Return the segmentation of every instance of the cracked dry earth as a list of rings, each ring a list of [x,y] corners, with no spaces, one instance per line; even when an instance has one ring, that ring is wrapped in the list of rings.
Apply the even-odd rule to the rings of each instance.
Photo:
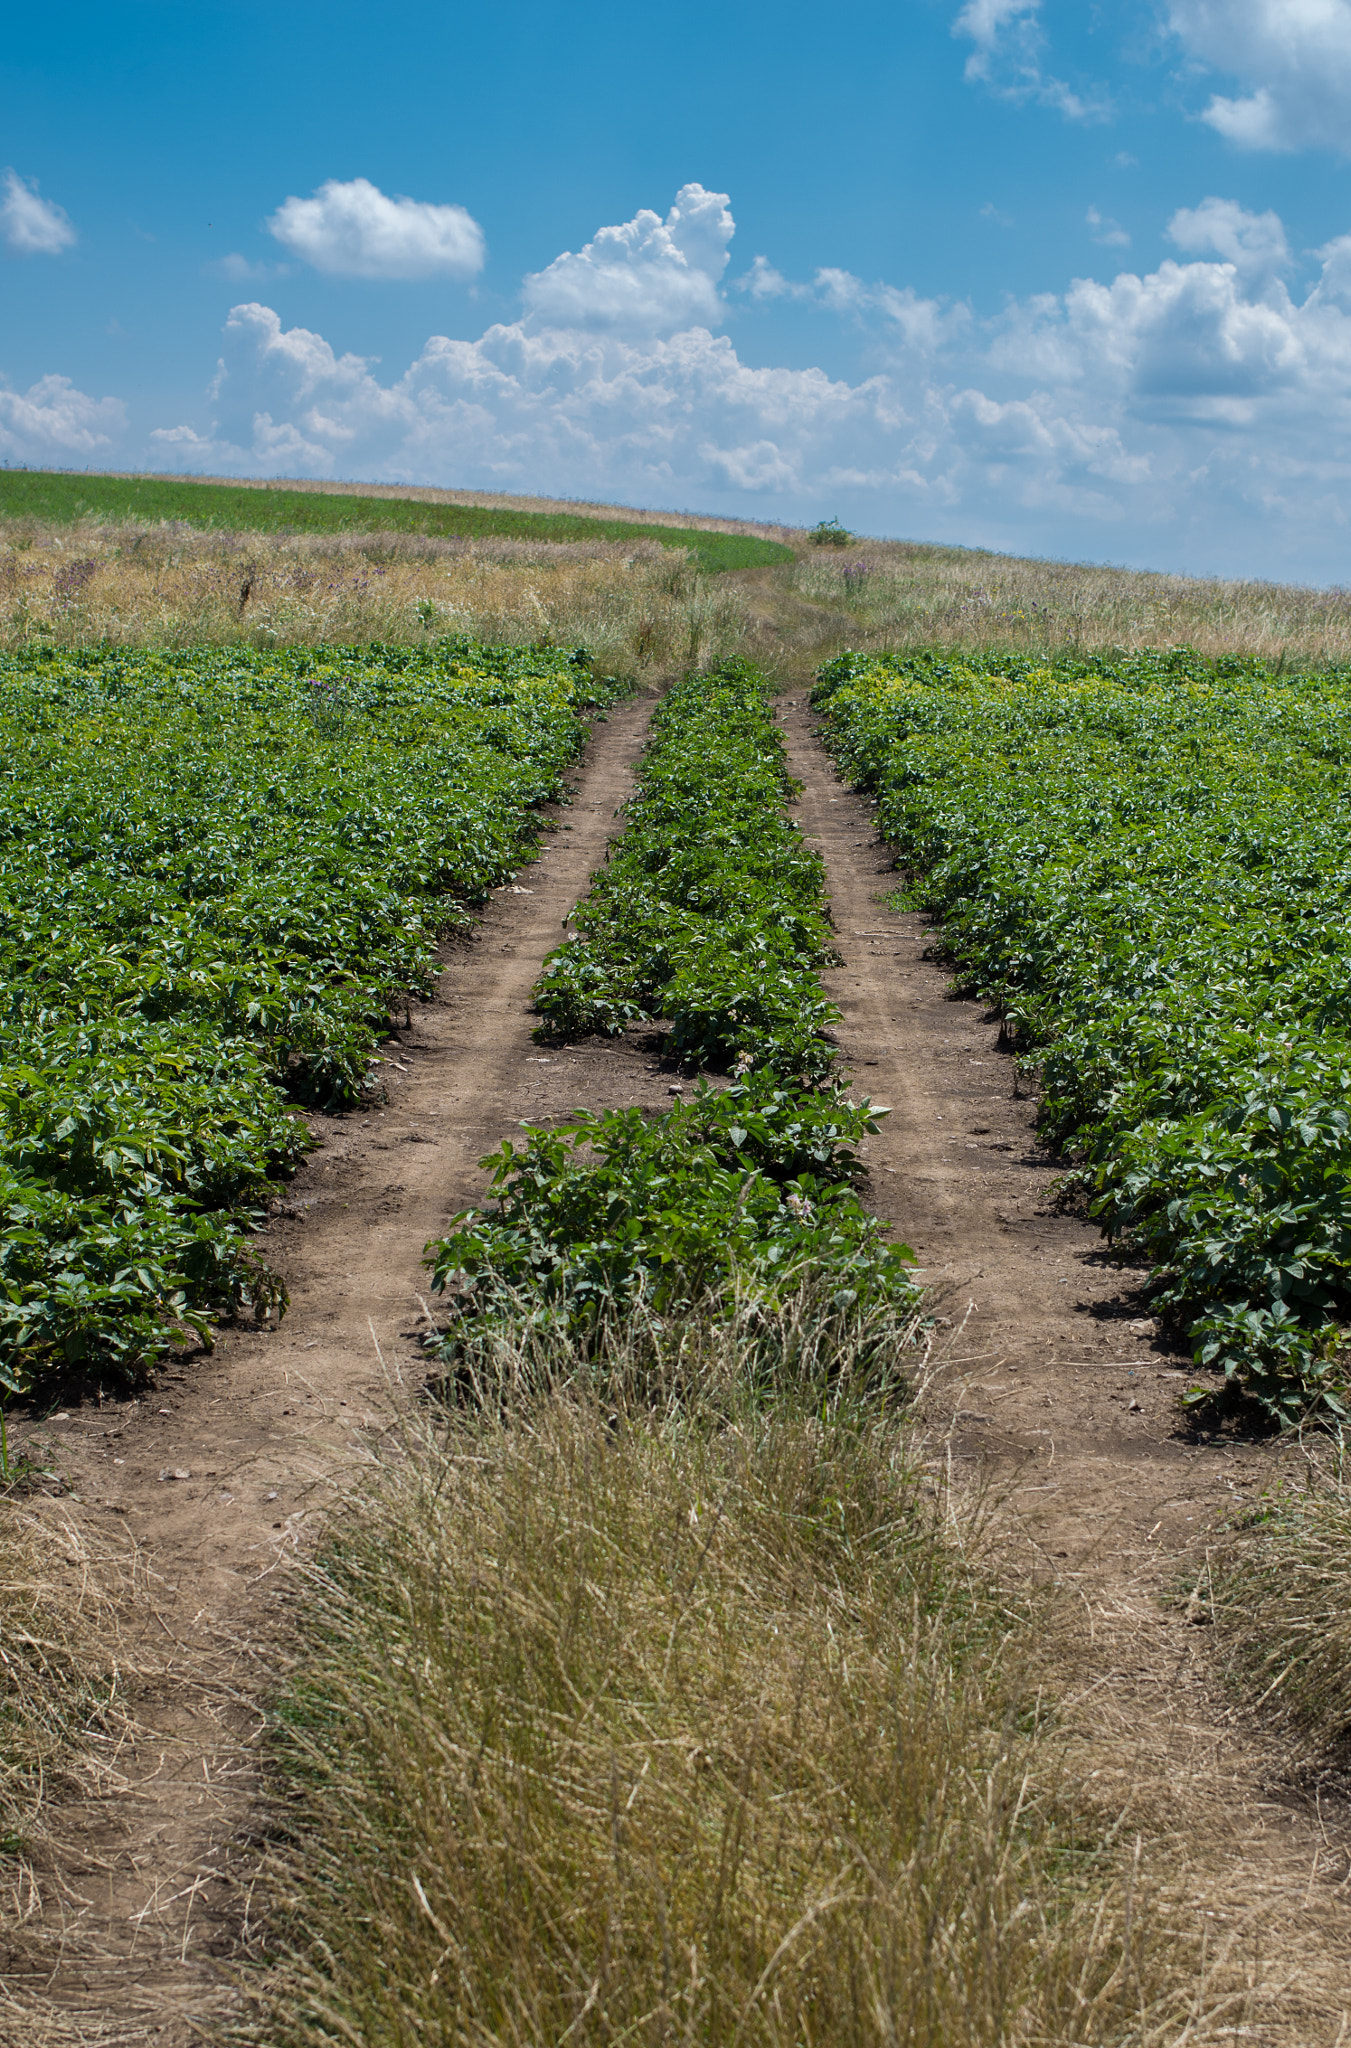
[[[264,1247],[291,1284],[292,1308],[277,1331],[225,1333],[212,1354],[163,1376],[146,1396],[29,1422],[27,1446],[61,1473],[61,1496],[43,1508],[134,1547],[145,1593],[128,1624],[153,1675],[101,1795],[56,1815],[57,1852],[41,1873],[24,1950],[7,1961],[9,1990],[66,2038],[183,2047],[233,2004],[228,1965],[246,1934],[260,1709],[275,1665],[274,1589],[390,1417],[390,1390],[422,1378],[423,1245],[483,1191],[476,1161],[526,1120],[631,1103],[666,1107],[671,1073],[651,1035],[548,1051],[532,1043],[529,993],[541,962],[615,829],[653,698],[623,704],[593,733],[575,798],[539,860],[494,899],[472,941],[449,948],[438,994],[386,1048],[384,1104],[315,1124],[321,1145],[287,1190]],[[1064,1587],[1061,1665],[1076,1673],[1096,1798],[1155,1843],[1181,1909],[1206,1921],[1221,1980],[1255,1987],[1227,2021],[1229,2035],[1278,2048],[1342,2043],[1351,2024],[1351,1920],[1347,1813],[1286,1783],[1281,1755],[1234,1712],[1184,1606],[1161,1597],[1203,1578],[1208,1531],[1273,1480],[1282,1452],[1238,1439],[1197,1440],[1173,1408],[1186,1361],[1169,1355],[1139,1298],[1141,1275],[1104,1260],[1097,1231],[1047,1203],[1057,1165],[1036,1145],[1035,1114],[979,1005],[951,1000],[924,919],[885,908],[894,874],[869,810],[832,773],[800,687],[781,707],[805,833],[824,853],[842,966],[824,978],[842,1013],[841,1050],[856,1086],[893,1111],[867,1149],[871,1199],[915,1250],[941,1316],[938,1377],[928,1398],[930,1430],[960,1484],[988,1489],[1001,1542],[1022,1563]]]

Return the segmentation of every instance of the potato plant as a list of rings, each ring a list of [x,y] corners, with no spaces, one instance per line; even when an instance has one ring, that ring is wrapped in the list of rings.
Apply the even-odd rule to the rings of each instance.
[[[270,1179],[296,1163],[311,1141],[300,1109],[353,1101],[399,996],[433,989],[435,938],[531,853],[538,805],[563,795],[563,774],[585,737],[578,713],[592,691],[586,656],[448,642],[432,647],[16,657],[0,665],[0,767],[7,793],[0,840],[0,1384],[13,1393],[59,1367],[111,1376],[136,1370],[221,1312],[278,1305],[282,1288],[249,1247]]]
[[[827,1033],[837,1016],[815,974],[835,957],[823,901],[824,867],[782,808],[794,793],[764,676],[749,662],[731,661],[672,686],[654,716],[636,793],[626,807],[627,825],[573,916],[576,934],[547,958],[535,994],[544,1038],[619,1032],[642,1019],[670,1019],[672,1051],[696,1066],[752,1065],[811,1082],[827,1074],[836,1054]]]
[[[860,1140],[881,1128],[877,1112],[831,1091],[785,1088],[763,1069],[720,1091],[703,1084],[694,1099],[650,1120],[640,1108],[574,1115],[552,1131],[527,1127],[524,1146],[506,1145],[479,1163],[490,1171],[495,1210],[464,1212],[447,1238],[431,1247],[434,1289],[453,1289],[456,1315],[439,1349],[454,1360],[466,1320],[519,1318],[523,1301],[579,1336],[637,1305],[677,1321],[703,1308],[729,1280],[752,1285],[766,1315],[808,1283],[819,1289],[825,1312],[849,1322],[880,1307],[912,1309],[919,1298],[909,1248],[885,1241],[885,1226],[863,1207],[854,1189]]]
[[[835,1018],[814,970],[834,957],[823,897],[824,866],[783,810],[794,793],[764,676],[749,663],[731,662],[673,685],[657,710],[626,825],[573,917],[579,932],[549,957],[535,994],[547,1037],[594,1031],[615,1035],[636,1020],[669,1018],[671,1048],[693,1065],[732,1068],[732,1084],[650,1119],[639,1109],[577,1115],[554,1131],[527,1128],[526,1141],[486,1158],[496,1209],[463,1213],[446,1239],[428,1248],[435,1288],[453,1292],[455,1316],[440,1348],[453,1361],[485,1317],[509,1323],[527,1308],[580,1337],[631,1307],[677,1320],[709,1310],[727,1287],[749,1290],[767,1318],[804,1285],[814,1294],[813,1316],[848,1327],[878,1311],[910,1313],[918,1300],[910,1249],[890,1242],[856,1195],[859,1140],[880,1127],[869,1103],[855,1104],[830,1080],[836,1050],[825,1032]]]
[[[1351,1314],[1351,886],[1351,674],[1281,675],[1246,657],[1207,661],[1185,649],[1037,665],[1011,656],[994,665],[931,656],[844,656],[822,669],[814,697],[839,763],[878,800],[879,829],[894,842],[915,902],[934,911],[966,987],[995,1004],[1042,1065],[1044,1128],[1070,1151],[1095,1215],[1110,1238],[1150,1256],[1156,1304],[1189,1337],[1198,1363],[1224,1375],[1194,1392],[1199,1405],[1237,1387],[1285,1421],[1320,1403],[1340,1413],[1347,1399],[1346,1330]]]

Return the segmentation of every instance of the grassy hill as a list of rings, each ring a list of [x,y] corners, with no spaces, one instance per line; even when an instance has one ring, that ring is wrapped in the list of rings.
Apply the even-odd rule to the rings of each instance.
[[[508,508],[432,503],[422,499],[328,493],[319,491],[239,486],[186,479],[134,478],[21,470],[0,470],[0,519],[28,519],[67,524],[86,517],[144,522],[179,521],[203,529],[276,533],[347,533],[379,531],[466,538],[501,537],[531,541],[654,540],[671,549],[689,549],[705,574],[792,561],[792,551],[780,543],[745,535],[562,512],[527,512]]]

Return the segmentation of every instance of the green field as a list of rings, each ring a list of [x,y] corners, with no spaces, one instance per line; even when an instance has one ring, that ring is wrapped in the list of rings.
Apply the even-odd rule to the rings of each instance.
[[[877,795],[879,829],[896,844],[914,905],[934,911],[964,987],[997,1006],[1018,1046],[1041,1065],[1044,1129],[1068,1151],[1078,1191],[1114,1242],[1151,1261],[1155,1304],[1193,1345],[1196,1359],[1288,1421],[1316,1402],[1341,1410],[1348,1400],[1343,1331],[1351,1316],[1351,723],[1351,674],[1289,675],[1237,656],[1209,662],[1186,649],[1038,665],[1013,656],[994,663],[927,656],[842,657],[824,668],[813,701],[826,713],[828,745],[858,784]]]
[[[784,2044],[1177,2042],[1211,1994],[1192,1939],[1141,1885],[1114,1782],[1103,1801],[1067,1770],[1053,1606],[999,1571],[910,1407],[935,1330],[908,1251],[866,1205],[861,1146],[884,1114],[846,1089],[818,970],[834,958],[823,859],[803,842],[769,678],[734,659],[671,684],[655,711],[624,823],[534,987],[541,1038],[644,1029],[646,1048],[727,1082],[532,1126],[484,1160],[485,1196],[424,1251],[440,1313],[421,1336],[434,1376],[369,1452],[293,1581],[269,1722],[252,2037],[286,2048],[405,2039],[652,2039]],[[358,1102],[401,999],[434,991],[435,941],[526,861],[582,747],[599,686],[587,651],[459,640],[427,644],[27,652],[0,660],[0,1400],[132,1382],[227,1318],[286,1306],[256,1238],[272,1193],[314,1142],[305,1112]],[[1339,1328],[1351,1305],[1349,677],[1294,678],[1184,654],[1041,665],[846,655],[823,670],[815,695],[840,764],[875,795],[914,901],[936,911],[965,989],[997,1003],[1019,1052],[1042,1069],[1046,1124],[1107,1229],[1152,1257],[1157,1298],[1213,1364],[1284,1416],[1344,1397]],[[27,1844],[50,1696],[72,1725],[102,1703],[93,1636],[63,1665],[24,1608],[0,1682],[0,1822]],[[1,1580],[31,1569],[11,1543]]]
[[[814,973],[834,956],[824,897],[825,867],[782,808],[794,796],[766,677],[750,663],[735,660],[672,685],[656,710],[625,829],[571,917],[580,932],[548,957],[534,993],[546,1040],[620,1031],[636,1021],[670,1019],[669,1049],[688,1066],[731,1069],[732,1082],[652,1119],[641,1108],[579,1113],[548,1131],[528,1127],[525,1147],[506,1146],[492,1160],[494,1213],[467,1212],[435,1251],[434,1287],[460,1286],[459,1323],[483,1313],[518,1317],[525,1301],[574,1335],[613,1315],[650,1310],[664,1318],[703,1314],[722,1289],[741,1287],[769,1313],[807,1287],[830,1301],[817,1315],[832,1350],[861,1352],[859,1320],[880,1311],[904,1321],[919,1300],[907,1247],[886,1243],[883,1228],[857,1198],[858,1143],[880,1127],[869,1103],[854,1104],[832,1073],[835,1050],[825,1031],[838,1017]],[[458,1357],[462,1339],[453,1323],[445,1356]]]
[[[310,491],[246,488],[184,479],[128,478],[0,469],[0,518],[68,523],[83,517],[142,522],[179,521],[204,529],[323,534],[387,532],[473,539],[495,537],[542,542],[649,540],[673,549],[689,550],[706,574],[793,561],[792,550],[782,544],[749,536],[566,513],[542,513]]]
[[[189,655],[24,656],[1,663],[0,768],[8,795],[0,831],[0,1385],[16,1391],[68,1365],[113,1381],[166,1353],[217,1314],[279,1305],[284,1291],[249,1245],[273,1176],[293,1167],[312,1142],[299,1105],[335,1106],[356,1098],[398,998],[434,987],[433,940],[532,854],[538,805],[563,795],[563,772],[582,749],[591,667],[569,653],[444,643],[431,649],[201,650]]]

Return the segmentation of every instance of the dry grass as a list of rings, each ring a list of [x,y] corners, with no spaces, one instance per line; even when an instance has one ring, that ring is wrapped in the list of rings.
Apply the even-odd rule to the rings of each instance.
[[[11,1857],[26,1850],[44,1800],[60,1789],[88,1788],[100,1775],[101,1734],[118,1719],[125,1679],[118,1643],[115,1600],[124,1589],[124,1567],[108,1555],[94,1555],[87,1539],[69,1520],[50,1519],[12,1500],[0,1499],[0,1844]]]
[[[1189,644],[1206,653],[1241,652],[1303,665],[1351,659],[1351,592],[1203,579],[1040,561],[896,542],[866,542],[844,549],[810,547],[796,530],[690,516],[690,525],[776,537],[795,546],[799,559],[783,568],[704,578],[659,542],[459,540],[397,534],[277,536],[86,521],[68,525],[0,521],[0,646],[411,643],[455,631],[508,642],[584,642],[610,672],[657,671],[719,659],[753,645],[761,659],[820,662],[843,648],[946,646],[1047,656],[1066,651]],[[387,486],[367,494],[646,518],[623,508]],[[367,487],[324,485],[314,489],[364,491]]]
[[[149,2048],[162,2039],[163,2030],[160,2026],[104,2020],[87,2015],[74,2014],[39,1996],[12,1997],[0,1984],[0,2039],[7,2048]]]
[[[43,1872],[54,1858],[49,1833],[53,1810],[106,1790],[115,1777],[117,1756],[129,1733],[129,1694],[142,1672],[123,1649],[118,1610],[133,1590],[132,1559],[95,1546],[74,1523],[12,1497],[0,1498],[0,1957],[26,1989],[12,1998],[0,1985],[0,2039],[14,2048],[74,2048],[75,2043],[113,2043],[143,2038],[111,2027],[84,2026],[47,2003],[30,1981],[47,1975]]]
[[[505,642],[583,643],[609,671],[624,673],[715,660],[738,649],[747,626],[744,600],[731,578],[698,576],[683,555],[648,541],[553,544],[506,540],[460,541],[396,534],[280,537],[86,521],[67,526],[0,522],[0,646],[304,645],[371,641],[416,643],[454,632]]]
[[[913,1465],[897,1418],[880,1407],[778,1402],[768,1409],[651,1412],[590,1402],[572,1395],[415,1425],[342,1510],[293,1604],[297,1647],[282,1706],[277,1755],[285,1793],[271,1903],[289,1952],[268,1971],[247,2040],[277,2048],[512,2043],[926,2044],[926,2048],[1170,2043],[1207,2037],[1198,1950],[1151,1910],[1137,1857],[1112,1849],[1106,1823],[1076,1824],[1060,1740],[1027,1689],[1030,1609],[1001,1597],[968,1554],[964,1530],[936,1484]]]
[[[927,1379],[931,1333],[911,1306],[882,1300],[841,1312],[832,1301],[839,1282],[812,1276],[782,1287],[771,1304],[754,1279],[736,1273],[704,1295],[704,1312],[673,1321],[642,1302],[614,1301],[598,1315],[593,1294],[586,1340],[579,1337],[575,1303],[542,1301],[534,1290],[496,1288],[493,1313],[457,1317],[455,1288],[448,1292],[446,1334],[453,1337],[453,1360],[439,1389],[446,1397],[484,1409],[530,1401],[544,1391],[676,1415],[694,1400],[705,1418],[727,1419],[741,1412],[748,1398],[887,1399],[907,1405]]]
[[[1213,1615],[1219,1648],[1247,1700],[1258,1703],[1266,1720],[1277,1725],[1284,1739],[1286,1768],[1293,1776],[1332,1769],[1344,1774],[1351,1763],[1351,1477],[1344,1443],[1318,1445],[1306,1455],[1303,1479],[1278,1486],[1246,1523],[1229,1534],[1192,1597]]]
[[[904,543],[861,543],[846,549],[810,549],[786,576],[802,610],[784,621],[789,638],[801,637],[825,652],[848,645],[862,649],[943,645],[982,651],[996,649],[1036,654],[1188,644],[1207,654],[1238,652],[1305,663],[1351,659],[1351,589],[1318,590],[1270,583],[1232,582],[1035,560]],[[814,621],[805,606],[819,609]]]

